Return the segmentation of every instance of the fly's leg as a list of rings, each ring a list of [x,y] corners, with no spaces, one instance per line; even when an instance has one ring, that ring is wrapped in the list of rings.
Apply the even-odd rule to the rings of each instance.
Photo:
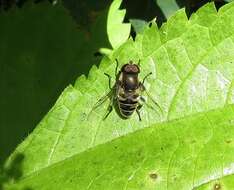
[[[136,112],[139,118],[139,121],[142,121],[140,113],[140,109],[142,108],[142,105],[138,105],[137,110],[136,108]]]
[[[103,119],[104,120],[107,118],[112,111],[113,109],[113,98],[112,98],[110,103],[107,109],[107,111]]]
[[[103,120],[105,120],[109,115],[112,111],[113,110],[113,106],[111,105],[109,105],[107,111],[107,112],[104,117]]]
[[[118,69],[119,63],[117,59],[115,59],[116,63],[115,73],[116,79],[118,74]],[[109,81],[109,88],[112,89],[111,84],[111,78],[112,78],[109,74],[105,73],[104,74],[108,77]]]
[[[112,94],[111,94],[112,98],[111,96],[111,101],[107,109],[107,111],[103,119],[104,120],[107,118],[112,111],[113,109],[113,97],[114,99],[113,94]],[[111,91],[111,93],[113,93],[113,91],[115,90],[115,86],[116,86],[115,84],[113,88],[111,85],[111,81],[112,77],[108,74],[107,73],[103,73],[108,77],[109,81],[109,87]]]
[[[147,78],[151,75],[152,75],[152,72],[148,73],[143,79],[142,84],[144,88],[144,83]]]
[[[94,111],[106,101],[107,101],[108,98],[112,98],[113,94],[112,90],[110,90],[110,91],[98,100],[92,108],[88,114],[87,118],[88,120],[93,112]]]
[[[140,96],[140,101],[144,104],[146,104],[146,106],[154,110],[153,106],[152,106],[148,104],[147,103],[144,97]]]
[[[146,102],[145,98],[141,96],[140,97],[141,102],[151,109],[157,112],[158,114],[158,111],[153,107],[156,106],[160,111],[162,115],[163,113],[163,111],[159,104],[157,103],[151,95],[146,89],[144,85],[145,80],[153,73],[151,72],[149,73],[144,77],[142,82],[140,84],[140,89],[141,91],[146,93],[147,97],[153,102],[154,106],[153,106]]]
[[[140,68],[141,65],[140,64],[141,60],[139,59],[137,64]]]
[[[115,59],[116,63],[115,73],[116,79],[118,74],[118,69],[119,63],[117,59]]]
[[[110,91],[112,89],[111,84],[111,76],[109,74],[105,73],[104,74],[108,77],[109,81],[109,85]]]
[[[151,109],[157,112],[158,114],[158,111],[152,106],[146,102],[145,98],[141,96],[140,98],[141,102]],[[163,113],[162,109],[158,103],[147,93],[148,98],[150,98],[152,102],[153,102],[156,107],[157,105],[157,108],[161,111],[159,112]]]
[[[153,73],[151,72],[149,73],[144,77],[142,82],[140,84],[140,88],[143,93],[143,91],[146,92],[147,95],[150,100],[151,98],[151,100],[159,109],[161,113],[163,113],[162,108],[160,106],[154,99],[147,91],[144,85],[145,80]],[[140,98],[143,103],[144,101],[144,105],[145,104],[152,109],[154,108],[148,104],[147,104],[146,100],[142,97]]]
[[[146,101],[144,97],[141,96],[140,99],[146,106],[153,110],[155,110],[153,106],[149,105]],[[161,112],[161,108],[155,100],[151,99],[151,97],[149,97],[158,108],[159,106],[159,108]]]

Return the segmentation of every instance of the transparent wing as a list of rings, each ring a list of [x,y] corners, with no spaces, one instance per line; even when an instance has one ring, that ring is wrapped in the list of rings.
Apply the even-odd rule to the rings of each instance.
[[[143,84],[143,83],[140,84],[141,90],[141,91],[146,93],[147,98],[153,103],[151,104],[144,99],[144,97],[141,97],[141,100],[146,106],[155,111],[158,113],[158,110],[159,110],[162,115],[163,113],[163,111],[161,107],[154,99],[149,92],[148,92]],[[157,107],[158,109],[156,109],[154,108]]]
[[[160,105],[157,103],[149,92],[148,93],[146,89],[144,92],[145,92],[147,96],[160,111],[162,115],[163,111]],[[154,110],[156,109],[151,105],[145,101],[144,103],[150,108]]]
[[[111,102],[114,94],[113,93],[113,89],[111,89],[111,90],[99,99],[94,105],[91,110],[88,114],[88,117],[87,118],[88,120],[93,112],[94,111],[99,107],[105,102],[106,102],[109,98]],[[109,103],[112,104],[112,103],[113,102]]]

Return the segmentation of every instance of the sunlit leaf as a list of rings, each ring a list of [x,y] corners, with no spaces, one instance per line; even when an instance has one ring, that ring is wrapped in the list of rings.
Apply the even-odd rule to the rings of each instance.
[[[122,1],[123,0],[114,0],[111,5],[109,10],[107,24],[107,32],[109,40],[113,48],[114,48],[118,47],[128,39],[130,32],[131,25],[128,23],[123,23],[124,18],[126,11],[127,10],[119,10],[120,5]]]
[[[21,162],[22,176],[15,186],[48,189],[59,188],[70,189],[78,188],[83,189],[176,189],[185,190],[199,187],[214,180],[233,174],[233,141],[234,137],[233,124],[233,106],[227,106],[234,102],[234,4],[230,3],[220,9],[218,14],[214,8],[214,4],[210,3],[202,8],[188,20],[183,9],[179,11],[173,16],[159,30],[155,24],[150,27],[145,28],[144,32],[136,36],[136,41],[130,39],[112,52],[108,57],[104,57],[98,69],[95,65],[91,70],[88,78],[82,76],[77,80],[75,85],[66,88],[54,106],[38,125],[32,134],[21,144],[11,156],[6,164],[6,168],[11,166],[14,159],[19,154],[23,154],[25,159]],[[120,66],[131,60],[135,62],[141,61],[141,68],[140,79],[150,72],[154,73],[146,82],[146,89],[162,108],[163,112],[153,110],[145,105],[141,110],[142,122],[139,122],[137,113],[127,120],[122,120],[114,109],[105,121],[103,119],[110,101],[107,101],[93,112],[89,118],[87,117],[98,99],[108,92],[108,79],[103,73],[109,73],[113,78],[112,84],[114,84],[115,58],[119,60]],[[148,98],[147,103],[153,104]]]

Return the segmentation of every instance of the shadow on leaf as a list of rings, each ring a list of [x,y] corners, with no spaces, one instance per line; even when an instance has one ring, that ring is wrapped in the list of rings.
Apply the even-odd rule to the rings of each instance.
[[[24,155],[20,153],[18,153],[13,159],[9,165],[5,167],[3,165],[0,169],[0,190],[4,190],[7,187],[8,190],[11,190],[10,186],[8,189],[8,185],[9,185],[16,182],[21,179],[22,173],[22,164],[24,159]],[[32,190],[32,188],[28,187],[19,188],[19,189],[24,190]],[[15,190],[15,188],[13,189]]]

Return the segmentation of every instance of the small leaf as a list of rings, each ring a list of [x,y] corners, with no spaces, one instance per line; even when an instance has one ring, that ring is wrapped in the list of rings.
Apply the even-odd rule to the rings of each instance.
[[[130,19],[130,22],[134,29],[136,33],[143,33],[144,29],[148,24],[146,21],[138,19]]]
[[[124,18],[126,11],[127,10],[119,10],[120,5],[122,1],[123,0],[114,0],[111,5],[109,10],[107,24],[107,32],[109,39],[110,42],[113,48],[117,48],[118,47],[125,42],[128,38],[130,33],[131,25],[128,23],[123,23]]]
[[[164,14],[167,19],[172,15],[178,10],[179,10],[179,6],[177,4],[176,0],[155,0],[159,7],[160,7]]]

